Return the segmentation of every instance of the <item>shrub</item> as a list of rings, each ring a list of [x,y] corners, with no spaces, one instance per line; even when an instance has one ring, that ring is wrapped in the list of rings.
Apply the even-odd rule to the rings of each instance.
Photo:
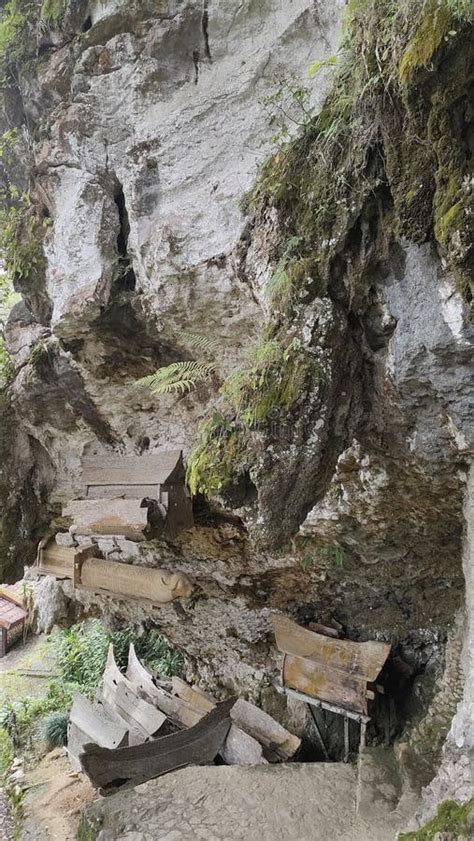
[[[13,747],[11,739],[6,729],[2,727],[0,730],[0,778],[8,771],[13,761]]]
[[[49,714],[42,720],[40,732],[43,739],[47,742],[50,747],[60,747],[66,745],[67,741],[67,734],[69,718],[68,712],[59,710]]]

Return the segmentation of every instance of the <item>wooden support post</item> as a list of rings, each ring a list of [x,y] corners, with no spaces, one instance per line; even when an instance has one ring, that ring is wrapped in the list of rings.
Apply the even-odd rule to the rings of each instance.
[[[361,719],[360,726],[360,735],[359,750],[359,754],[360,756],[365,748],[366,736],[366,722],[362,720]]]
[[[4,628],[0,627],[0,657],[4,657],[6,655],[7,651],[7,630]]]
[[[349,719],[347,715],[344,715],[343,721],[344,723],[344,762],[348,762],[350,746],[349,743]]]
[[[314,713],[312,705],[308,704],[308,708],[310,712],[314,725],[317,736],[324,757],[328,762],[330,758],[324,741],[324,740],[317,721],[315,713]]]

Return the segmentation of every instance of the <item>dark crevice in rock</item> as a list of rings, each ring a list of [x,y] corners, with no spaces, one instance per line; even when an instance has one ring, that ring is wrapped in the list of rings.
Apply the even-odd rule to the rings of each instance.
[[[81,28],[82,32],[86,32],[92,28],[92,20],[90,15],[88,15],[84,21]]]
[[[122,186],[120,186],[113,197],[117,208],[119,221],[119,231],[117,236],[118,266],[118,271],[114,283],[115,286],[122,291],[134,291],[136,284],[136,279],[128,249],[128,241],[130,230],[129,220]]]
[[[208,0],[203,0],[202,26],[202,30],[204,42],[205,50],[205,54],[209,61],[213,60],[212,59],[210,50],[209,39],[209,34],[208,30],[209,20],[208,4]]]
[[[199,78],[199,71],[200,53],[198,49],[194,49],[192,55],[193,59],[194,71],[194,84],[198,84]]]

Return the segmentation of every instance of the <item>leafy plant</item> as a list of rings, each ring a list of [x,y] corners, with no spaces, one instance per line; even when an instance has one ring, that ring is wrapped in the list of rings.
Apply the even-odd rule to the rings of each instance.
[[[208,379],[216,371],[216,364],[211,362],[190,360],[191,361],[179,361],[158,369],[153,373],[138,380],[136,385],[150,388],[153,394],[158,394],[175,393],[184,394],[190,391],[200,383]]]
[[[34,32],[37,20],[37,6],[34,0],[7,0],[3,8],[0,20],[0,77],[3,84],[7,84],[17,77],[17,66],[35,55],[35,41]]]
[[[5,728],[1,726],[0,731],[0,780],[8,770],[13,762],[14,754],[11,738]]]
[[[192,494],[201,493],[209,497],[215,496],[227,488],[240,471],[239,464],[239,457],[243,450],[245,436],[242,430],[235,421],[229,419],[220,412],[214,411],[213,415],[201,426],[197,440],[188,459],[187,468],[187,481]]]
[[[242,422],[251,428],[266,420],[273,411],[288,410],[296,401],[302,392],[309,369],[309,363],[298,339],[295,337],[285,345],[274,339],[261,340],[248,353],[247,364],[244,368],[233,373],[224,384],[222,391]]]
[[[69,719],[68,712],[59,710],[49,713],[42,721],[40,731],[41,737],[47,742],[50,747],[60,747],[67,744],[67,735]]]
[[[190,391],[199,384],[211,378],[218,368],[212,357],[218,352],[218,345],[215,339],[192,333],[183,333],[182,337],[192,346],[211,359],[178,361],[160,368],[153,373],[138,380],[136,385],[150,388],[153,394],[177,393],[182,395]]]
[[[42,245],[45,232],[50,223],[49,217],[41,220],[28,193],[19,194],[14,187],[10,186],[7,195],[0,196],[2,203],[0,210],[0,253],[7,271],[11,279],[27,279],[32,270],[42,264],[44,260],[44,255]]]
[[[41,8],[41,19],[56,23],[61,19],[65,12],[67,5],[67,0],[43,0]]]
[[[308,70],[308,77],[313,78],[317,73],[320,69],[337,65],[337,56],[329,56],[318,60],[312,64]]]

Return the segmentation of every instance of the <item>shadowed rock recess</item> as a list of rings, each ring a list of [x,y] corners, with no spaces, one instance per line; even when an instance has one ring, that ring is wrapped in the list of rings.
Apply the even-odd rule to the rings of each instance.
[[[48,17],[34,0],[14,0],[16,48],[1,57],[3,88],[2,130],[15,138],[0,161],[1,179],[15,213],[3,251],[22,300],[12,311],[5,332],[14,370],[1,398],[1,579],[18,580],[45,532],[61,526],[61,506],[81,494],[81,459],[95,453],[140,454],[179,447],[188,458],[188,480],[195,497],[195,526],[173,540],[99,541],[101,556],[186,573],[196,586],[192,597],[159,608],[73,590],[72,583],[44,581],[39,625],[52,627],[57,609],[72,618],[99,614],[116,626],[156,627],[187,655],[188,673],[215,694],[246,693],[283,721],[297,723],[297,706],[286,707],[271,685],[279,665],[270,630],[272,611],[284,612],[301,621],[335,619],[352,640],[385,639],[393,645],[386,676],[393,709],[369,727],[368,741],[395,740],[402,768],[417,785],[427,785],[437,772],[441,750],[466,685],[474,632],[465,576],[471,581],[472,544],[463,552],[466,488],[472,451],[472,324],[469,320],[472,270],[472,24],[465,0],[339,0],[243,0],[126,0],[56,0]],[[212,339],[217,370],[188,393],[155,394],[135,381],[170,363],[200,358],[192,336]],[[455,725],[451,777],[440,784],[443,796],[473,796],[463,757],[473,748],[473,734],[466,732],[473,700],[465,694]],[[299,734],[312,730],[299,708]]]

